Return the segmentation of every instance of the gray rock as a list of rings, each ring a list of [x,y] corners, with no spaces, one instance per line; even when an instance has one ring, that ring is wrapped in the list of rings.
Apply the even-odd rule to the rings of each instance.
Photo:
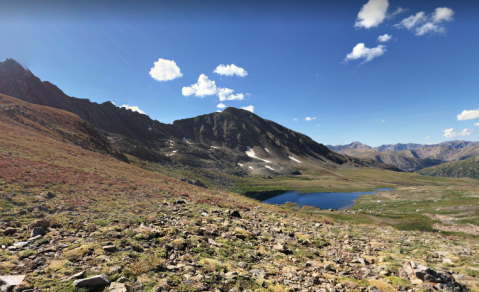
[[[108,252],[113,252],[117,250],[117,247],[114,245],[106,245],[108,246],[103,246],[103,250],[107,251]]]
[[[31,233],[31,237],[34,237],[39,235],[43,236],[46,235],[45,229],[42,227],[34,227]]]
[[[379,287],[373,286],[369,286],[367,289],[368,292],[382,292],[377,288]]]
[[[91,277],[86,279],[82,279],[74,281],[73,285],[76,287],[81,288],[90,288],[102,286],[106,286],[110,284],[110,280],[108,276],[103,274]]]
[[[67,277],[67,281],[69,281],[73,279],[79,279],[84,277],[86,273],[87,272],[84,271],[80,272],[71,276],[68,279]]]
[[[23,281],[25,279],[26,275],[17,275],[13,276],[0,276],[0,291],[5,292],[9,291],[13,291],[13,288],[16,286],[20,285]]]

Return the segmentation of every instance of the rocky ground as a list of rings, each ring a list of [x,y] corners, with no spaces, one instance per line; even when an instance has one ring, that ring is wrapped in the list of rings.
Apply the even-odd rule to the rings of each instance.
[[[257,204],[249,208],[227,208],[171,197],[164,199],[155,206],[156,212],[144,220],[133,222],[127,216],[97,220],[88,209],[62,211],[63,222],[56,220],[38,205],[32,210],[38,218],[29,222],[20,221],[1,222],[0,251],[0,291],[241,291],[466,291],[479,289],[478,244],[474,239],[445,237],[438,233],[399,231],[388,227],[358,226],[309,214],[305,208],[293,211]],[[43,193],[46,200],[55,194]]]

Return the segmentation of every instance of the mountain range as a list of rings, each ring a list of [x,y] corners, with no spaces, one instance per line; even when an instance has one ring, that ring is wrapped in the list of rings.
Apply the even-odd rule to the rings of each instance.
[[[418,171],[430,167],[449,163],[455,161],[461,161],[473,158],[479,157],[479,142],[461,141],[457,140],[434,144],[416,144],[412,143],[404,144],[383,145],[376,147],[371,147],[359,142],[354,142],[347,145],[327,146],[330,149],[339,153],[363,159],[373,159],[379,162],[393,165],[405,171]],[[458,171],[453,175],[457,177],[474,177]],[[420,172],[426,174],[434,173],[434,171],[424,171]],[[441,172],[445,176],[449,176],[442,172]],[[475,172],[468,172],[471,174]]]
[[[137,158],[143,161],[153,162],[166,167],[194,173],[206,177],[217,185],[231,185],[226,177],[230,175],[242,177],[252,174],[257,175],[296,175],[304,173],[308,168],[331,172],[339,168],[368,167],[400,171],[397,167],[384,164],[371,159],[360,159],[337,153],[318,143],[307,136],[284,127],[272,121],[266,120],[249,111],[233,108],[227,108],[223,111],[175,121],[171,124],[165,124],[150,118],[146,115],[127,109],[115,106],[113,102],[96,103],[89,100],[69,96],[50,82],[42,81],[31,72],[12,59],[0,63],[0,93],[4,94],[2,100],[7,103],[9,108],[15,108],[14,119],[21,120],[28,116],[28,123],[48,125],[54,114],[43,116],[37,113],[50,111],[46,108],[61,110],[55,114],[66,111],[75,115],[83,122],[82,127],[90,132],[93,137],[83,137],[84,140],[96,142],[86,143],[69,136],[61,135],[56,138],[66,139],[75,144],[94,151],[102,151],[123,161],[133,161]],[[2,114],[12,116],[12,111],[3,111]],[[59,124],[66,124],[64,120],[59,120]],[[39,108],[35,105],[46,106]]]

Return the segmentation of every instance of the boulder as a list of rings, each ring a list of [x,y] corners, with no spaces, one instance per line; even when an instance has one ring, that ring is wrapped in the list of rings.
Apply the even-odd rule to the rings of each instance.
[[[231,212],[230,211],[229,217],[232,218],[237,218],[241,219],[242,218],[239,212],[240,211],[235,210]]]
[[[27,275],[15,275],[13,276],[0,276],[0,291],[13,291],[14,287],[18,286],[22,283],[26,276]]]
[[[34,237],[39,235],[43,236],[46,235],[45,229],[42,227],[35,227],[32,229],[31,236],[32,237]]]
[[[113,252],[117,250],[117,247],[114,245],[107,245],[102,247],[103,249],[104,250],[108,252]]]
[[[103,274],[91,277],[86,279],[82,279],[74,281],[73,285],[78,288],[88,288],[86,289],[104,286],[106,286],[110,284],[110,280],[108,276]]]
[[[31,223],[30,222],[29,228],[34,229],[32,228],[39,227],[43,227],[45,229],[49,227],[50,225],[49,221],[45,219],[40,219],[35,221]]]

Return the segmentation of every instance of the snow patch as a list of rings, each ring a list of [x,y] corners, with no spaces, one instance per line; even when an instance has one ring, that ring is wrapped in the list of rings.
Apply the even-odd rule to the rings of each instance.
[[[266,148],[264,148],[267,153],[270,153],[270,151]]]
[[[211,146],[211,148],[217,149],[219,148],[215,146]]]
[[[291,156],[289,156],[290,159],[296,162],[301,163],[302,163],[302,162],[295,158]]]
[[[263,159],[260,158],[256,156],[254,150],[252,149],[248,146],[247,149],[249,150],[245,151],[246,155],[248,155],[248,156],[262,161],[267,163],[271,163],[270,161]]]
[[[243,167],[243,164],[239,163],[237,164],[242,167]]]
[[[273,168],[269,166],[264,166],[267,168],[274,171],[274,169]]]
[[[253,167],[251,166],[248,167],[252,170],[253,170]]]

